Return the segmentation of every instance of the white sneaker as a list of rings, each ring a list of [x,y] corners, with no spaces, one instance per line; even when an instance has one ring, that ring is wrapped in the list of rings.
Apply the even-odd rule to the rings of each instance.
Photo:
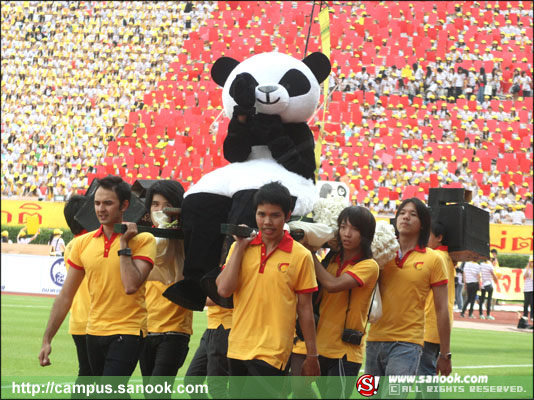
[[[487,316],[487,319],[490,320],[495,320],[495,317],[494,317],[490,315],[491,316]]]

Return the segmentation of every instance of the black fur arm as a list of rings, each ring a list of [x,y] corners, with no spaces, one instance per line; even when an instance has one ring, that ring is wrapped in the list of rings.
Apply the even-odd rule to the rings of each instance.
[[[250,154],[252,144],[251,140],[250,125],[248,121],[244,123],[239,122],[237,115],[234,115],[230,121],[228,128],[228,133],[223,144],[223,150],[225,159],[231,163],[236,162],[242,162],[246,160]]]
[[[274,138],[267,144],[275,160],[287,169],[308,179],[314,179],[314,173],[316,168],[314,150],[315,145],[313,135],[311,131],[306,123],[291,123],[283,125],[284,131],[282,135]]]

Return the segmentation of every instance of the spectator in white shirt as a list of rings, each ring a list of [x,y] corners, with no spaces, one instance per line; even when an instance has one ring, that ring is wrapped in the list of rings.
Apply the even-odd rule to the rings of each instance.
[[[465,78],[464,72],[463,68],[459,66],[456,73],[454,74],[453,79],[454,83],[455,91],[454,95],[457,100],[459,96],[463,94],[463,90]]]
[[[479,283],[481,271],[479,264],[472,262],[465,262],[463,265],[463,281],[465,282],[467,294],[467,300],[464,304],[460,316],[465,319],[465,312],[469,304],[470,305],[469,318],[475,318],[473,314],[475,302],[476,294],[480,287],[480,283]]]
[[[497,277],[494,271],[495,258],[491,257],[491,263],[484,262],[480,264],[481,276],[481,295],[479,301],[479,315],[480,319],[485,319],[494,320],[495,318],[490,315],[491,309],[491,304],[493,289],[493,283],[497,283]],[[486,316],[483,315],[483,304],[487,294],[486,312]]]
[[[38,229],[36,233],[32,236],[31,237],[28,235],[25,227],[23,227],[19,232],[17,236],[17,243],[28,244],[32,242],[39,234],[40,233],[40,229]]]
[[[50,251],[50,255],[61,256],[62,256],[65,250],[65,243],[62,237],[61,236],[63,232],[59,229],[54,229],[51,239],[49,241],[49,245],[51,246]]]
[[[518,205],[514,207],[513,206],[513,210],[510,214],[509,212],[509,216],[511,219],[511,223],[514,225],[522,225],[524,224],[526,219],[524,211],[521,209],[522,205]]]

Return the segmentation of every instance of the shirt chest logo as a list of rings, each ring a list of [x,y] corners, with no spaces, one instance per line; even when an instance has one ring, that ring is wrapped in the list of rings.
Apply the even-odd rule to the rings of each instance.
[[[416,270],[422,270],[423,266],[424,266],[424,262],[416,262],[414,266]]]
[[[279,263],[278,266],[278,271],[280,271],[282,273],[286,273],[288,268],[289,268],[289,263]]]

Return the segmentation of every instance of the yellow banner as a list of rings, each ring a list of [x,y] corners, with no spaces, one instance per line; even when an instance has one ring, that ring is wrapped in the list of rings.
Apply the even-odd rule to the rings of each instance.
[[[46,228],[62,228],[69,229],[63,214],[64,202],[21,201],[19,200],[2,200],[1,221],[1,226],[17,226],[30,224],[33,225],[38,224],[38,226]]]
[[[524,300],[523,290],[524,282],[522,269],[499,267],[496,271],[498,281],[494,288],[493,298],[501,300]]]
[[[319,20],[321,35],[321,41],[322,51],[330,60],[330,34],[329,11],[327,6],[319,12]],[[320,167],[320,158],[322,151],[322,140],[324,133],[324,122],[326,114],[329,84],[329,77],[327,77],[323,84],[323,95],[324,99],[323,108],[323,117],[315,149],[315,159],[317,168],[316,171],[316,178]]]
[[[533,241],[533,225],[516,225],[490,224],[490,249],[497,249],[499,253],[505,253],[532,254],[534,250]]]

